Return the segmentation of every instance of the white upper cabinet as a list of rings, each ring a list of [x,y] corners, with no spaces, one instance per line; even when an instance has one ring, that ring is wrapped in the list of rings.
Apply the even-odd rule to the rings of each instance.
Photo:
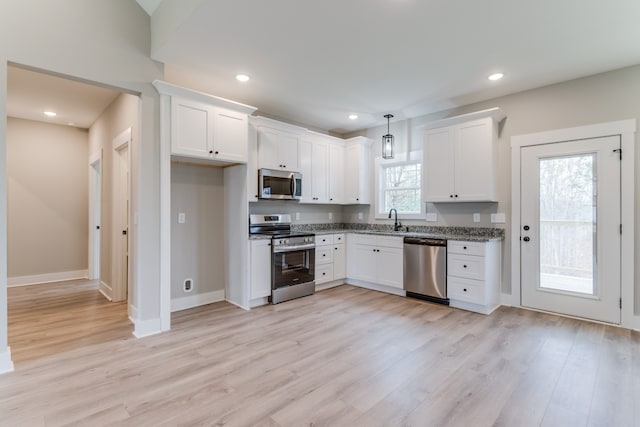
[[[423,197],[425,202],[497,202],[497,152],[498,124],[505,116],[499,108],[492,109],[442,120],[432,124],[425,134],[423,154],[424,158],[424,166]]]
[[[299,146],[300,150],[299,163],[300,167],[299,171],[302,173],[303,179],[302,196],[300,200],[301,203],[329,203],[328,190],[329,148],[329,144],[320,137],[310,134],[302,139]]]
[[[364,137],[357,137],[346,140],[344,160],[344,204],[370,204],[371,192],[371,175],[370,150],[371,140]]]
[[[248,115],[255,111],[255,108],[200,92],[194,91],[176,86],[162,81],[155,81],[154,85],[160,94],[170,100],[170,107],[162,110],[162,120],[169,125],[162,128],[169,130],[170,137],[171,155],[176,157],[187,158],[197,162],[218,164],[231,163],[246,163],[248,155]]]
[[[290,133],[282,130],[265,127],[258,127],[258,156],[259,168],[263,168],[292,171],[299,172],[298,155],[300,135],[294,133]]]
[[[345,152],[344,145],[341,143],[334,142],[329,144],[329,166],[328,171],[329,177],[328,181],[329,203],[334,204],[344,204],[344,158]]]

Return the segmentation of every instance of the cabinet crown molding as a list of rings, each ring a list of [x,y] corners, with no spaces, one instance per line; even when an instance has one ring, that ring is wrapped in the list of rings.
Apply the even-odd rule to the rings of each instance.
[[[152,83],[160,95],[177,96],[182,97],[219,107],[229,109],[249,115],[256,111],[258,107],[255,107],[219,97],[203,92],[193,90],[182,87],[160,80],[156,80]]]
[[[425,130],[440,128],[454,125],[479,119],[488,118],[493,118],[496,123],[499,123],[506,118],[506,114],[498,107],[488,109],[456,116],[446,118],[431,122],[423,126],[422,129]]]

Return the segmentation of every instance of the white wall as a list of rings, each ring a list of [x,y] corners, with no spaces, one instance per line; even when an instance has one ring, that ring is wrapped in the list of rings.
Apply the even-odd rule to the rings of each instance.
[[[88,135],[86,130],[70,127],[8,117],[7,124],[8,229],[8,277],[16,279],[26,276],[36,276],[87,270],[88,214],[88,175],[87,171]]]
[[[493,107],[500,107],[507,115],[499,136],[498,185],[499,204],[459,204],[428,205],[427,211],[439,213],[439,221],[434,225],[489,226],[489,212],[506,212],[507,220],[505,227],[507,239],[503,247],[503,291],[511,294],[511,242],[508,238],[511,234],[511,156],[510,139],[515,135],[628,119],[640,119],[640,65],[531,90],[409,120],[396,126],[409,128],[408,142],[413,147],[421,149],[422,137],[420,126],[441,118],[482,110]],[[640,199],[640,152],[636,149],[636,207]],[[381,139],[380,127],[348,135],[365,135],[377,142]],[[640,284],[636,275],[635,290],[635,303],[636,313],[640,313]],[[471,223],[472,212],[482,212],[483,221],[479,224]],[[354,207],[345,209],[345,218],[349,220],[359,208]],[[636,212],[636,229],[640,230],[640,215]],[[640,265],[640,251],[636,251],[636,265]],[[369,221],[374,222],[374,211],[369,212]],[[636,247],[640,247],[640,241],[636,235]],[[640,140],[640,135],[636,133],[636,143]]]
[[[171,300],[218,291],[225,291],[225,274],[224,270],[225,254],[224,185],[223,168],[173,163],[171,169]],[[183,291],[183,281],[188,278],[193,279],[193,290],[189,292]],[[178,223],[177,217],[180,212],[185,213],[185,223]]]
[[[151,84],[154,79],[161,79],[163,75],[162,65],[150,59],[150,18],[133,0],[67,0],[60,2],[28,0],[3,0],[0,18],[0,160],[0,256],[0,372],[7,367],[2,365],[8,354],[6,319],[6,220],[4,204],[6,200],[4,155],[6,148],[6,67],[7,61],[92,81],[142,94],[140,137],[134,141],[132,149],[137,165],[133,178],[132,211],[138,220],[131,229],[132,239],[136,242],[137,264],[133,266],[139,301],[135,333],[139,336],[158,331],[160,323],[159,258],[159,155],[157,142],[159,126],[159,97]]]

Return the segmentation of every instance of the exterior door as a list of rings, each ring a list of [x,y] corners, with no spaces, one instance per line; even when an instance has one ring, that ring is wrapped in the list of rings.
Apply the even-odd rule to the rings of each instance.
[[[620,323],[621,270],[620,265],[621,244],[620,183],[620,136],[612,136],[592,139],[531,146],[521,148],[521,283],[522,306],[616,324]]]

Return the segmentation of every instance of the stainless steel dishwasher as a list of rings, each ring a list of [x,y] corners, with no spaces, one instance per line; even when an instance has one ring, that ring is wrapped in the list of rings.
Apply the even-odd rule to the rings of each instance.
[[[447,274],[447,240],[415,237],[404,237],[404,288],[407,296],[448,305],[446,280]]]

